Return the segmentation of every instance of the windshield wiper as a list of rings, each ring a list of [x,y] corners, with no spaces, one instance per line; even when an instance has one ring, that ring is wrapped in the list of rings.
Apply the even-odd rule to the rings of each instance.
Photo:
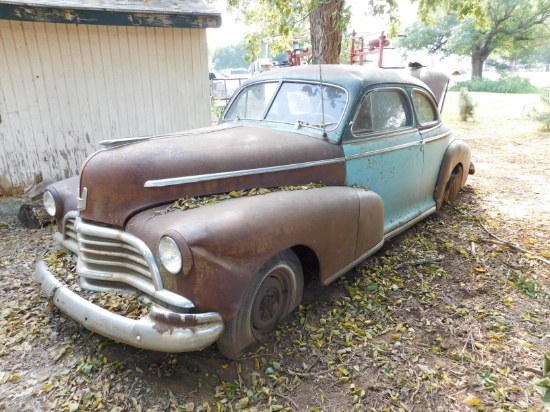
[[[303,126],[309,127],[315,129],[323,130],[328,126],[335,124],[337,123],[335,122],[329,122],[322,124],[316,124],[310,123],[300,120],[296,120],[296,121],[293,128],[298,129]]]

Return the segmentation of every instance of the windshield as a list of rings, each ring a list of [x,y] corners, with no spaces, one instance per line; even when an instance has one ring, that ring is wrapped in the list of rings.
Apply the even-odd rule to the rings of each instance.
[[[321,99],[321,85],[314,83],[290,82],[284,82],[273,99],[278,83],[263,83],[251,85],[243,90],[231,105],[225,116],[225,120],[246,119],[263,120],[261,119],[290,123],[299,123],[306,126],[319,127],[325,126],[327,130],[334,129],[338,124],[346,107],[347,97],[345,90],[330,85],[323,85],[323,95]],[[266,109],[273,98],[271,105],[266,114]]]
[[[265,110],[277,88],[278,84],[276,81],[271,83],[265,83],[255,84],[248,87],[241,91],[237,98],[233,102],[231,106],[228,110],[224,118],[227,120],[244,119],[252,119],[257,120],[262,119]]]

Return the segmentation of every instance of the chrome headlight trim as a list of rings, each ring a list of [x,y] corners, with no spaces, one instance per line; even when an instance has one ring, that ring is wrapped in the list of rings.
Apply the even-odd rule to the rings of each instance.
[[[177,244],[170,236],[164,236],[160,239],[158,249],[159,255],[161,262],[167,271],[172,274],[176,275],[181,271],[183,264],[183,260],[181,252]]]
[[[43,204],[46,211],[50,216],[55,217],[56,217],[57,211],[57,205],[53,194],[48,190],[46,190],[43,195]]]

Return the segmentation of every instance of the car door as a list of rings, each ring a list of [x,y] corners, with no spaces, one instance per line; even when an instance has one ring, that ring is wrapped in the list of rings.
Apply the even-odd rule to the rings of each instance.
[[[422,195],[421,187],[423,174],[423,143],[420,135],[414,125],[413,112],[405,89],[400,87],[379,87],[365,93],[358,104],[351,123],[342,143],[346,159],[347,185],[365,186],[380,195],[384,202],[384,232],[387,238],[425,211],[420,207]]]
[[[419,88],[414,88],[411,93],[413,106],[418,125],[420,135],[424,144],[424,160],[423,181],[421,189],[421,202],[424,209],[434,207],[436,203],[434,196],[435,187],[444,155],[447,148],[453,136],[451,129],[447,124],[441,121],[438,109],[434,99],[427,91]]]

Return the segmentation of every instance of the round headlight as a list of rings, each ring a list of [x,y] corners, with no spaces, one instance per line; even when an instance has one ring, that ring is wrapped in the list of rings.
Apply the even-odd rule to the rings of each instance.
[[[43,195],[43,204],[45,208],[45,209],[50,216],[55,217],[56,213],[56,205],[55,200],[53,196],[50,191],[45,191]]]
[[[160,239],[159,245],[159,256],[162,263],[168,272],[173,274],[177,274],[181,271],[182,267],[182,256],[179,248],[176,243],[172,238],[165,236]]]

